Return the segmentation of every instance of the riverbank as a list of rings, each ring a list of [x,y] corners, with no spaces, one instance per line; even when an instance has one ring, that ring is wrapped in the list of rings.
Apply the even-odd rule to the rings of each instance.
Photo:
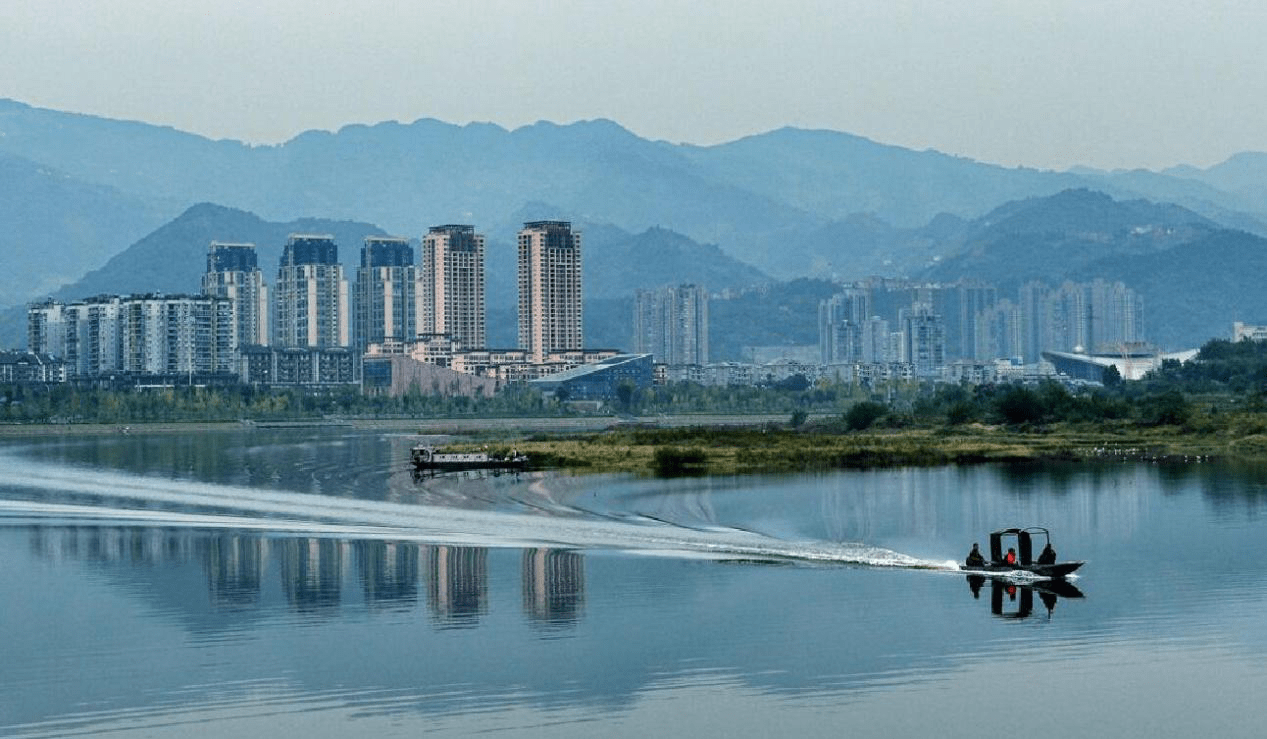
[[[774,423],[786,420],[786,415],[701,414],[693,415],[618,418],[611,416],[530,417],[371,418],[358,417],[269,421],[250,420],[213,422],[199,421],[182,422],[80,423],[0,423],[0,438],[9,437],[123,434],[230,432],[252,429],[300,428],[329,428],[344,427],[361,430],[377,430],[435,435],[474,436],[496,438],[514,438],[542,433],[591,433],[631,426],[678,427],[703,426],[741,426]]]
[[[783,417],[716,414],[622,418],[608,416],[551,418],[348,418],[266,422],[213,422],[117,424],[0,424],[0,438],[116,434],[221,433],[273,429],[330,428],[453,437],[446,450],[465,451],[494,447],[503,454],[513,449],[528,454],[534,467],[598,473],[613,472],[672,475],[703,474],[720,475],[895,466],[919,466],[1011,461],[1114,459],[1202,461],[1214,459],[1267,460],[1267,433],[1248,433],[1242,428],[1205,426],[1198,430],[1169,426],[1145,427],[1127,423],[1113,424],[1056,425],[1023,429],[975,424],[930,428],[874,429],[859,432],[817,427],[812,419],[801,429],[791,429]]]
[[[538,435],[514,440],[514,449],[529,456],[534,466],[566,468],[582,472],[626,472],[668,475],[699,474],[720,475],[899,466],[920,466],[1015,461],[1118,459],[1125,460],[1202,462],[1216,459],[1267,460],[1267,437],[1188,433],[1172,428],[1107,427],[1089,428],[1048,428],[1033,432],[979,425],[931,429],[875,430],[860,432],[800,431],[770,425],[740,427],[618,428],[598,433]]]

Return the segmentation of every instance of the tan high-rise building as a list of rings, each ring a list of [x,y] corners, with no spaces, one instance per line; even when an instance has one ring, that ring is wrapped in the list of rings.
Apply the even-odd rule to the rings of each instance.
[[[542,362],[548,353],[561,351],[578,350],[583,347],[582,277],[581,234],[572,230],[570,221],[534,221],[525,223],[518,235],[518,286],[519,290],[518,323],[519,348],[526,350],[534,362]]]
[[[418,321],[420,334],[447,334],[466,349],[483,349],[486,341],[485,264],[485,237],[469,225],[443,225],[430,228],[422,243],[422,257],[418,295]]]

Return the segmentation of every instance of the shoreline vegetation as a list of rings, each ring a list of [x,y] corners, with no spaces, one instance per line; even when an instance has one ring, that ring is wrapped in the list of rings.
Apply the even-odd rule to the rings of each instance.
[[[494,454],[515,450],[528,455],[532,468],[561,468],[580,473],[618,472],[672,476],[806,472],[887,467],[954,465],[1007,462],[1115,460],[1197,462],[1232,459],[1267,461],[1267,435],[1231,438],[1220,434],[1184,434],[1172,429],[1100,429],[1076,428],[1021,430],[977,425],[955,428],[880,430],[848,432],[782,428],[771,425],[725,427],[623,428],[576,434],[540,434],[515,440],[510,446],[453,443],[445,449],[471,451],[486,447]]]
[[[666,475],[731,474],[1014,461],[1117,459],[1201,461],[1218,459],[1267,462],[1267,342],[1212,340],[1188,363],[1168,360],[1142,380],[1126,382],[1107,368],[1101,385],[1068,385],[1059,383],[971,385],[907,381],[867,387],[847,383],[811,382],[803,375],[757,387],[707,387],[683,383],[648,388],[622,387],[604,413],[587,413],[563,400],[514,386],[488,398],[434,397],[412,392],[397,398],[366,396],[351,388],[312,394],[289,390],[175,388],[154,392],[0,386],[0,437],[72,434],[207,432],[222,430],[339,427],[447,437],[445,451],[526,452],[533,467]]]
[[[446,451],[477,451],[505,454],[513,450],[529,455],[532,469],[563,469],[575,473],[626,473],[668,476],[780,473],[905,466],[961,465],[996,462],[1116,460],[1197,462],[1232,460],[1267,462],[1267,422],[1255,433],[1247,433],[1242,422],[1219,427],[1190,418],[1186,425],[1142,427],[1129,423],[1059,424],[1017,427],[972,423],[941,427],[842,429],[834,417],[778,419],[768,415],[717,415],[700,416],[539,418],[333,419],[283,422],[173,422],[129,424],[0,424],[0,438],[76,435],[237,432],[253,429],[344,428],[451,437],[441,448]]]

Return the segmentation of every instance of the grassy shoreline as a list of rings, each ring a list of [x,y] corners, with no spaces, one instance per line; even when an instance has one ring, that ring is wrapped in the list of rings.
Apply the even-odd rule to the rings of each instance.
[[[875,430],[861,432],[799,431],[768,426],[615,429],[600,433],[539,435],[514,440],[513,448],[534,460],[534,466],[566,468],[578,472],[625,472],[670,475],[699,474],[719,475],[1019,461],[1116,459],[1195,461],[1230,459],[1267,461],[1267,437],[1182,433],[1172,428],[1064,428],[1029,431],[976,425],[955,428]],[[454,444],[452,449],[475,449],[475,445]],[[496,451],[509,451],[510,445]]]
[[[770,416],[711,415],[619,420],[609,417],[548,418],[340,419],[272,423],[230,422],[171,422],[143,424],[0,424],[0,438],[76,435],[239,432],[250,429],[336,427],[458,437],[444,448],[468,451],[488,447],[504,453],[514,449],[529,455],[534,467],[567,469],[579,473],[619,472],[668,475],[699,474],[725,475],[902,466],[921,466],[1016,461],[1117,459],[1166,460],[1234,459],[1267,462],[1267,434],[1248,434],[1233,427],[1190,429],[1119,424],[1056,425],[1025,429],[975,424],[935,428],[875,429],[854,432],[814,427],[792,429]]]

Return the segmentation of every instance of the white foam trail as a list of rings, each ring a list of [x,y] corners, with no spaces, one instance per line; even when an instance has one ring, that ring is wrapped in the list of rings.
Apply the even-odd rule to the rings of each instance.
[[[87,471],[5,458],[0,483],[13,487],[86,495],[112,500],[112,504],[88,505],[22,500],[0,500],[0,516],[88,521],[146,525],[253,530],[305,535],[414,540],[423,542],[498,547],[551,547],[624,550],[666,554],[687,553],[725,559],[772,559],[875,566],[940,569],[944,563],[919,559],[884,549],[851,544],[786,541],[751,532],[726,528],[692,529],[652,520],[626,521],[586,518],[574,510],[565,515],[468,510],[441,506],[384,502],[137,476],[107,471]],[[174,506],[181,510],[163,509],[155,504]]]
[[[353,536],[361,538],[373,538],[382,536],[395,537],[400,533],[395,529],[263,519],[240,516],[196,514],[146,509],[114,508],[26,501],[0,500],[0,520],[6,518],[18,520],[36,519],[44,523],[51,519],[81,523],[88,522],[112,525],[144,525],[174,528],[225,528],[324,536]]]

